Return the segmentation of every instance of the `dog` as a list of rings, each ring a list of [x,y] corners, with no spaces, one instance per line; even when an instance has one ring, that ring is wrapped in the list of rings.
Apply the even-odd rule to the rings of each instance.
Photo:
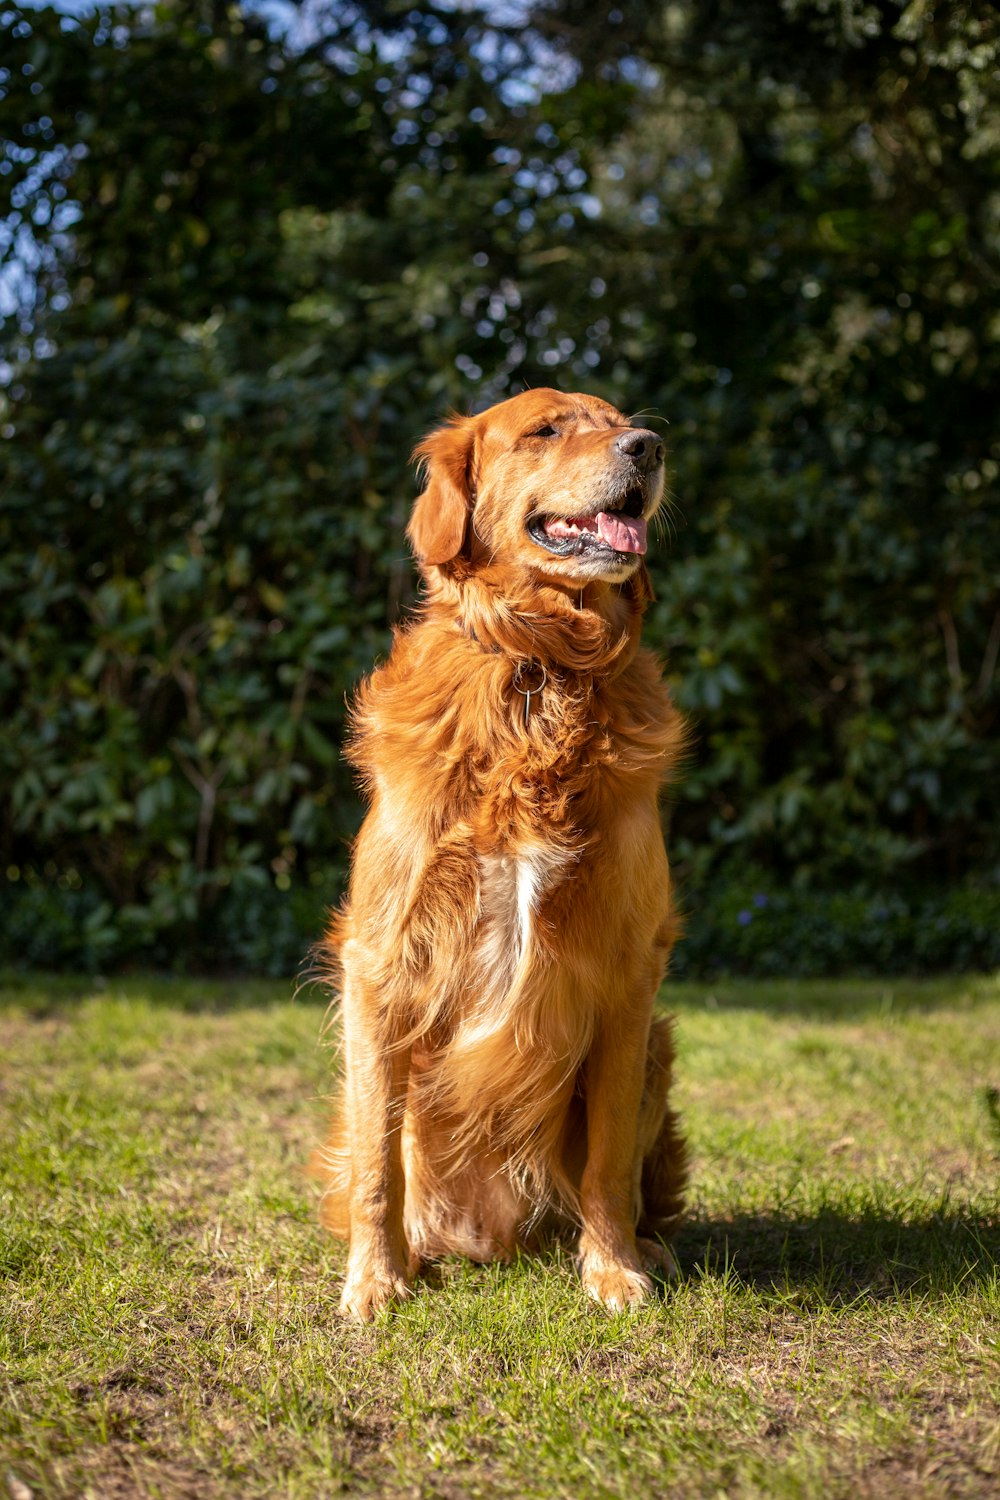
[[[313,1161],[324,1184],[321,1221],[350,1245],[340,1312],[362,1322],[405,1295],[424,1261],[453,1252],[481,1261],[509,1257],[559,1228],[578,1230],[579,1271],[585,1291],[610,1310],[641,1302],[654,1290],[648,1271],[676,1272],[667,1241],[680,1219],[686,1171],[684,1143],[668,1100],[674,1051],[670,1021],[653,1019],[653,1003],[677,931],[657,791],[676,771],[686,734],[655,659],[638,644],[642,617],[651,592],[644,561],[648,525],[662,502],[664,449],[658,436],[597,398],[539,388],[470,416],[454,417],[416,447],[426,480],[406,530],[425,585],[416,619],[396,632],[390,656],[360,687],[353,706],[349,753],[370,806],[354,847],[348,896],[320,946],[340,994],[345,1074],[330,1136]]]

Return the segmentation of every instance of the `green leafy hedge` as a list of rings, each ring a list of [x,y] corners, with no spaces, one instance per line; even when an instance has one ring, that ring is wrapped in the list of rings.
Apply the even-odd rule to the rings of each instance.
[[[724,975],[807,977],[843,974],[908,974],[1000,969],[1000,893],[972,887],[939,893],[778,889],[765,871],[739,881],[722,880],[707,889],[679,892],[686,927],[670,964],[673,977],[703,979]],[[331,867],[315,884],[280,891],[268,880],[240,878],[204,913],[191,908],[186,917],[161,926],[118,911],[94,888],[72,890],[33,876],[8,892],[0,908],[0,964],[99,973],[119,968],[151,965],[167,970],[257,973],[277,977],[310,974],[312,950],[322,933],[326,915],[343,888],[344,868]]]
[[[43,962],[172,961],[182,947],[209,962],[291,967],[343,865],[360,809],[340,756],[346,694],[381,651],[414,592],[402,531],[414,487],[406,455],[448,407],[483,404],[528,384],[590,389],[666,425],[674,509],[652,560],[657,597],[647,625],[697,737],[671,811],[670,846],[693,913],[682,964],[914,966],[993,962],[984,931],[1000,881],[996,748],[1000,734],[1000,448],[995,421],[1000,375],[1000,18],[964,8],[739,1],[622,7],[616,22],[559,0],[508,26],[491,7],[330,7],[311,38],[278,35],[255,12],[180,0],[164,7],[0,13],[0,246],[6,365],[0,371],[0,922],[8,955]],[[748,905],[746,870],[766,871],[764,915]]]
[[[895,974],[985,970],[1000,968],[1000,892],[971,888],[929,893],[779,889],[763,872],[756,881],[724,882],[718,888],[691,894],[686,934],[676,950],[671,972],[677,977],[710,978],[714,973],[769,977],[817,977],[841,974]]]

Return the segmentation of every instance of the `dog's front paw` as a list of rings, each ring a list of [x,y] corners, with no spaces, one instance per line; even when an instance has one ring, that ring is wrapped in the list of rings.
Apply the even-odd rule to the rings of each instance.
[[[400,1271],[390,1269],[378,1270],[369,1265],[355,1269],[349,1268],[339,1307],[340,1316],[359,1322],[369,1322],[381,1311],[394,1302],[404,1300],[412,1294],[406,1276]]]
[[[638,1268],[585,1258],[581,1266],[581,1280],[586,1291],[594,1300],[613,1311],[620,1311],[629,1306],[639,1304],[653,1293],[653,1284],[648,1276]]]

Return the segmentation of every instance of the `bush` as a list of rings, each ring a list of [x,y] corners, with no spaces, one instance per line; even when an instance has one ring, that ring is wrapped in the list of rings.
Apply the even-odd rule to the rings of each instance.
[[[1000,19],[986,8],[737,1],[622,6],[614,26],[569,0],[525,7],[523,28],[492,19],[490,6],[321,6],[311,22],[331,29],[307,48],[268,25],[259,9],[182,0],[168,6],[0,11],[0,248],[6,343],[0,374],[0,868],[27,873],[5,892],[1,920],[15,950],[83,962],[168,961],[181,945],[221,963],[240,953],[292,956],[292,890],[322,890],[360,816],[342,754],[345,694],[382,650],[414,590],[402,532],[413,487],[406,454],[450,406],[480,406],[530,384],[582,388],[669,421],[673,535],[651,557],[657,595],[646,630],[697,733],[669,843],[697,915],[732,890],[736,916],[692,918],[689,952],[762,966],[772,951],[799,963],[799,942],[779,936],[783,900],[813,962],[934,962],[991,951],[945,895],[907,898],[911,937],[858,898],[781,895],[802,881],[818,892],[994,888],[1000,867],[996,748],[1000,724],[1000,448],[996,428],[1000,327],[994,310],[999,261]],[[766,922],[739,893],[749,867],[768,871]]]
[[[726,974],[750,977],[813,977],[842,974],[910,974],[1000,969],[1000,891],[965,886],[949,892],[878,893],[868,890],[819,891],[777,887],[769,874],[759,871],[737,882],[720,880],[703,889],[682,888],[679,899],[686,916],[685,933],[672,959],[671,974],[680,979],[707,979]],[[243,972],[276,977],[309,974],[312,948],[322,934],[326,915],[343,891],[345,868],[330,866],[309,885],[297,883],[285,890],[255,878],[237,880],[200,916],[183,925],[145,926],[134,911],[116,912],[97,887],[73,889],[31,873],[8,887],[0,904],[0,965],[95,972],[136,965],[176,971]]]
[[[951,891],[877,892],[870,889],[816,890],[777,887],[770,875],[760,872],[735,882],[731,880],[680,896],[689,913],[684,937],[676,950],[670,971],[678,978],[710,978],[721,973],[754,977],[817,977],[842,974],[911,974],[1000,969],[1000,891],[965,886]]]

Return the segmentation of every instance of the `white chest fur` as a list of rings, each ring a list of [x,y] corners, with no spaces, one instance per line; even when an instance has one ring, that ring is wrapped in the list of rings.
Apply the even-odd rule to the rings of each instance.
[[[533,932],[539,906],[545,895],[564,874],[574,855],[559,845],[531,844],[511,853],[481,857],[480,916],[482,931],[479,953],[485,969],[507,989],[512,985],[517,974],[530,959],[533,943]]]

